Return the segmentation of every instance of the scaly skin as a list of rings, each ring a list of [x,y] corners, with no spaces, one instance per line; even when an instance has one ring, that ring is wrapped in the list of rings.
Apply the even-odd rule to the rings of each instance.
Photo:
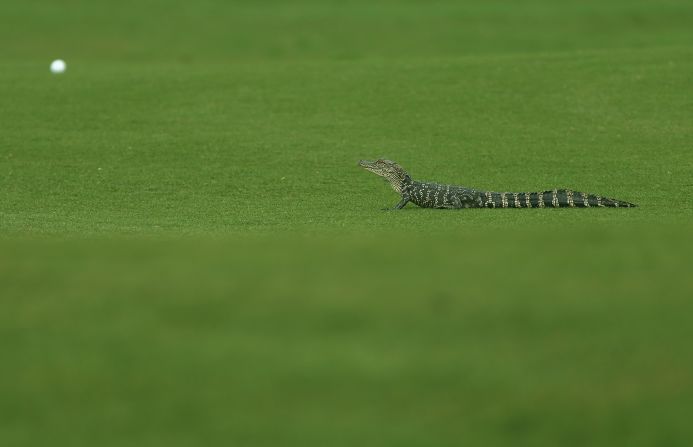
[[[459,186],[415,181],[410,176],[403,168],[393,161],[380,159],[375,161],[361,160],[358,165],[388,180],[393,189],[401,195],[401,200],[393,209],[401,209],[410,201],[423,208],[448,208],[452,209],[467,208],[532,208],[555,207],[636,207],[632,203],[591,194],[564,189],[557,189],[541,192],[525,192],[521,193],[484,191]]]

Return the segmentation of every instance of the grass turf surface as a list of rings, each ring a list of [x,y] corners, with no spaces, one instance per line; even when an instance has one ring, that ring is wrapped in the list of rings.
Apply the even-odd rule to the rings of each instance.
[[[223,441],[241,445],[585,445],[684,445],[692,433],[684,417],[691,406],[693,365],[689,359],[691,218],[693,107],[686,92],[691,91],[693,8],[685,2],[466,2],[287,2],[107,3],[9,2],[0,22],[0,228],[0,294],[1,304],[0,438],[10,445],[193,445]],[[358,159],[381,156],[397,160],[417,178],[497,190],[530,191],[565,186],[639,203],[633,210],[472,210],[457,212],[413,208],[385,214],[398,198],[381,180],[355,166]],[[47,65],[55,56],[68,60],[65,76],[50,76]]]
[[[465,229],[475,225],[555,220],[680,222],[690,217],[691,159],[687,144],[692,138],[690,101],[682,92],[690,88],[690,50],[672,49],[548,55],[519,55],[409,61],[263,63],[183,67],[175,65],[77,66],[62,78],[53,78],[38,66],[14,66],[3,72],[2,95],[8,99],[3,110],[2,227],[5,232],[65,233],[240,232],[254,230],[346,228],[359,229],[403,227],[435,232],[441,227]],[[532,191],[566,186],[642,204],[639,210],[476,211],[457,213],[410,209],[402,213],[385,214],[376,212],[397,202],[397,197],[373,176],[356,167],[357,159],[382,156],[397,160],[417,178],[497,190]]]

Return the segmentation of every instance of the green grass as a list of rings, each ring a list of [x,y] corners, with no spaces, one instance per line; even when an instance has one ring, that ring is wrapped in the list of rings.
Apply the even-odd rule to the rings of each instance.
[[[686,49],[659,49],[444,59],[393,61],[260,63],[181,66],[149,64],[75,66],[65,77],[51,77],[42,66],[18,65],[3,71],[0,94],[13,105],[3,109],[2,226],[5,232],[58,233],[235,233],[255,230],[409,228],[421,231],[539,221],[679,222],[691,219],[691,155],[687,146],[693,136],[691,102],[684,92],[691,88],[692,52]],[[377,211],[398,201],[380,180],[356,167],[357,159],[381,156],[397,160],[417,178],[464,184],[479,188],[525,191],[567,186],[639,203],[640,210],[479,211],[463,213],[414,210],[388,215]]]
[[[0,348],[0,444],[89,446],[226,444],[246,446],[615,445],[686,445],[693,436],[687,417],[693,404],[693,364],[691,360],[692,171],[693,5],[682,1],[647,1],[293,2],[57,2],[16,0],[3,5],[0,20]],[[411,205],[399,212],[379,211],[399,200],[383,181],[355,166],[360,158],[396,159],[416,178],[498,190],[531,191],[564,186],[638,203],[638,209],[428,211]],[[66,58],[68,73],[55,77],[47,71],[51,59]]]
[[[634,243],[632,235],[597,231],[543,236],[541,241],[496,237],[497,245],[469,237],[423,240],[410,237],[406,245],[367,236],[364,240],[293,241],[193,242],[6,243],[0,262],[0,282],[3,286],[0,345],[4,366],[0,371],[0,434],[9,445],[41,445],[50,442],[74,446],[131,444],[189,446],[203,442],[239,445],[370,445],[455,446],[463,439],[473,445],[685,445],[693,433],[687,417],[693,395],[690,351],[693,280],[679,275],[693,262],[691,242],[672,252],[677,236],[647,236]]]

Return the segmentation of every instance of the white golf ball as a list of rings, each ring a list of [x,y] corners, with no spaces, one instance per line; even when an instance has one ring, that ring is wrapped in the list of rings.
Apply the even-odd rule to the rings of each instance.
[[[66,64],[63,60],[59,59],[53,61],[50,66],[50,69],[52,73],[59,74],[65,72],[66,68]]]

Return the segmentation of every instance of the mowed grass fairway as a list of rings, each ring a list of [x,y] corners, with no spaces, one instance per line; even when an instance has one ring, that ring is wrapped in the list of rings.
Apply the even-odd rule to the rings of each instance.
[[[0,446],[191,446],[220,443],[241,446],[499,446],[506,445],[685,446],[693,439],[692,271],[693,115],[693,4],[683,1],[505,1],[193,2],[9,1],[0,18]],[[426,210],[410,205],[398,212],[380,211],[399,200],[388,184],[355,166],[360,158],[396,159],[416,178],[502,191],[532,191],[565,187],[638,203],[636,209]],[[47,65],[57,57],[68,61],[65,75],[51,76]]]

